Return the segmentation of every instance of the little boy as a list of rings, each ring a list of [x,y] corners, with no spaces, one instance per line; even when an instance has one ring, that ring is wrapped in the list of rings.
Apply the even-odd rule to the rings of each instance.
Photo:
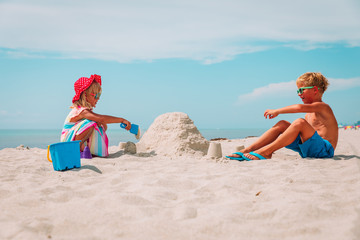
[[[280,121],[267,131],[255,142],[241,151],[226,157],[231,159],[240,160],[252,160],[267,159],[271,158],[273,153],[277,150],[284,147],[297,151],[304,158],[308,157],[317,158],[330,158],[334,156],[334,151],[338,141],[338,126],[337,121],[331,108],[326,103],[322,102],[322,96],[329,84],[327,79],[320,73],[314,73],[310,72],[304,74],[297,79],[296,83],[298,88],[297,92],[304,104],[291,105],[283,108],[272,110],[266,110],[264,114],[265,118],[271,119],[276,117],[280,114],[289,113],[306,113],[305,119],[300,118],[291,123],[284,120]]]

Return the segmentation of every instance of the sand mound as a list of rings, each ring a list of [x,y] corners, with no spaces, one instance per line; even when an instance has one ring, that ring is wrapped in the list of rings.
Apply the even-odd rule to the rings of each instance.
[[[154,151],[156,155],[174,156],[197,155],[202,156],[206,154],[210,143],[203,137],[187,114],[179,112],[175,112],[173,113],[167,113],[157,117],[138,143],[137,146],[138,152],[149,152]]]

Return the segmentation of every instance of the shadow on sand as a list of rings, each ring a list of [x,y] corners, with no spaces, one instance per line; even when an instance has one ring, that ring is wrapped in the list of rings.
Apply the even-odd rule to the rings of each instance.
[[[360,159],[360,156],[354,155],[336,155],[332,158],[335,160],[349,160],[353,158],[355,158]]]

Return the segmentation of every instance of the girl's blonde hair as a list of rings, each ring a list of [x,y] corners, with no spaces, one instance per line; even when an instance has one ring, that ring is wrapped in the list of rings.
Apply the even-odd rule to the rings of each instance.
[[[86,98],[86,94],[96,94],[101,93],[101,86],[98,82],[94,81],[93,82],[86,90],[81,93],[79,100],[76,100],[73,104],[73,106],[80,107],[85,107],[91,109],[92,109],[92,105],[88,102],[87,102]]]
[[[304,84],[306,86],[317,86],[319,90],[319,91],[322,95],[326,90],[328,88],[329,84],[328,80],[320,73],[311,72],[307,72],[299,77],[296,81],[297,84],[300,83]]]

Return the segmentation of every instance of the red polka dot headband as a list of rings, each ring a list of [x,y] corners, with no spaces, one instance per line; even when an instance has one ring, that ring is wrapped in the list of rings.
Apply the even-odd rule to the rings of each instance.
[[[93,74],[95,75],[91,75],[90,78],[82,77],[77,80],[74,84],[75,96],[74,96],[72,101],[73,103],[78,100],[80,99],[80,97],[81,93],[87,89],[91,85],[94,80],[100,84],[101,86],[101,76],[99,75]]]

